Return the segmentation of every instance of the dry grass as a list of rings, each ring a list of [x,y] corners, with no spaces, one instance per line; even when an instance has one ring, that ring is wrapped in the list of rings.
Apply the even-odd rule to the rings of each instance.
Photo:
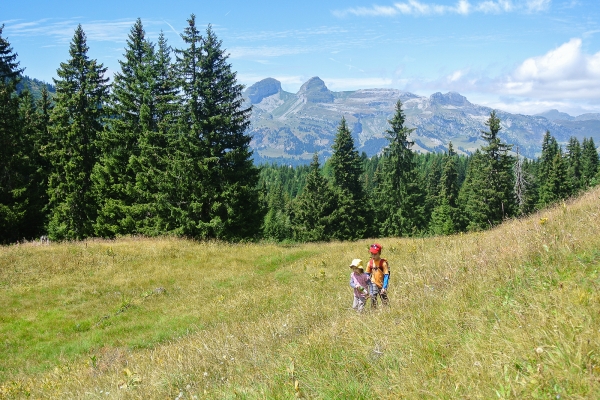
[[[575,200],[526,219],[510,221],[489,232],[427,239],[380,239],[392,267],[389,308],[358,314],[349,309],[353,297],[348,286],[349,262],[357,257],[367,258],[368,241],[290,246],[202,243],[172,239],[126,239],[40,246],[32,244],[0,248],[0,319],[2,326],[0,394],[11,398],[116,398],[123,399],[174,398],[247,399],[438,398],[489,399],[493,398],[600,399],[600,276],[600,187]]]

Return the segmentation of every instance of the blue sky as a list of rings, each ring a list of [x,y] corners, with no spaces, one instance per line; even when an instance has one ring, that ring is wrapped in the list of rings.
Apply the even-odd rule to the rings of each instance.
[[[3,36],[9,40],[26,75],[51,82],[60,63],[68,59],[68,47],[76,27],[80,22],[88,38],[89,55],[108,67],[110,74],[118,70],[128,33],[136,19],[141,18],[150,40],[155,41],[162,29],[172,47],[184,47],[179,35],[183,30],[190,15],[194,13],[201,31],[210,23],[230,55],[230,61],[241,83],[248,86],[267,77],[279,79],[285,91],[296,92],[305,81],[317,75],[334,91],[374,88],[394,88],[425,96],[438,92],[458,91],[472,102],[515,113],[530,114],[556,109],[576,115],[588,112],[600,112],[600,2],[596,0],[397,0],[343,1],[339,0],[269,1],[256,2],[231,0],[205,1],[110,0],[97,2],[63,0],[59,1],[5,1],[0,10],[0,24],[5,24]]]

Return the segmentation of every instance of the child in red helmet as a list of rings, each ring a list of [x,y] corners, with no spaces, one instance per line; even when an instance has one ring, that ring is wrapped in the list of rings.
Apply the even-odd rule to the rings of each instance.
[[[371,255],[371,259],[370,259],[365,272],[370,276],[371,280],[370,290],[371,304],[372,308],[377,308],[377,298],[380,297],[383,305],[388,305],[388,300],[387,291],[389,280],[389,268],[387,260],[381,258],[382,245],[375,243],[370,246],[369,251]]]

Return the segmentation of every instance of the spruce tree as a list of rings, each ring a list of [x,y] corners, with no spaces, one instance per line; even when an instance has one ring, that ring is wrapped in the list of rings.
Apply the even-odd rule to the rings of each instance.
[[[19,99],[16,92],[16,87],[20,80],[22,71],[17,60],[17,55],[13,50],[9,42],[2,34],[4,25],[0,25],[0,32],[0,243],[6,243],[29,237],[30,233],[26,225],[28,213],[30,209],[30,196],[31,154],[29,130],[27,114],[32,114],[30,97]],[[25,112],[23,107],[30,109]]]
[[[432,211],[431,216],[430,230],[434,233],[447,235],[457,232],[460,226],[459,220],[458,197],[459,188],[458,185],[458,173],[457,156],[454,150],[451,141],[447,153],[443,159],[443,167],[439,186],[440,190],[438,198],[438,203]]]
[[[253,164],[249,145],[251,138],[246,134],[251,109],[243,107],[243,86],[237,83],[236,75],[228,61],[228,56],[209,25],[203,38],[195,26],[195,16],[191,15],[182,37],[188,48],[178,51],[177,65],[181,80],[183,106],[180,126],[176,174],[180,180],[184,214],[184,233],[196,237],[210,237],[234,240],[253,237],[259,232],[262,218],[258,189],[258,170]]]
[[[152,129],[152,118],[153,98],[152,94],[153,78],[153,45],[147,41],[141,20],[138,18],[128,35],[123,61],[119,60],[121,71],[115,72],[107,109],[109,116],[106,128],[101,134],[100,147],[101,151],[100,160],[95,166],[93,178],[95,190],[99,205],[98,215],[95,225],[95,234],[104,237],[113,237],[118,234],[128,234],[137,233],[135,227],[135,216],[132,209],[138,200],[134,192],[136,177],[130,161],[132,157],[139,154],[140,137],[144,129]]]
[[[380,163],[381,169],[378,175],[379,184],[377,188],[377,198],[375,202],[378,228],[382,236],[405,236],[417,233],[423,229],[423,194],[418,184],[418,176],[413,152],[411,148],[414,143],[407,138],[415,130],[404,127],[405,117],[400,99],[396,104],[394,116],[389,121],[391,127],[385,133],[389,143],[384,150],[382,159]]]
[[[329,161],[333,178],[332,182],[336,196],[336,209],[331,217],[334,228],[332,235],[334,239],[347,240],[363,238],[368,230],[368,210],[366,196],[361,178],[363,172],[362,167],[362,161],[355,147],[353,138],[344,118],[342,116],[332,148],[332,155]]]
[[[482,138],[488,143],[482,147],[482,152],[485,156],[488,167],[487,187],[489,188],[489,196],[487,196],[486,201],[489,205],[488,210],[488,219],[493,226],[499,223],[505,218],[515,215],[514,178],[513,172],[514,158],[508,154],[512,146],[502,142],[498,135],[501,128],[500,120],[496,115],[495,111],[492,111],[486,123],[490,131],[482,131]]]
[[[99,157],[99,149],[98,145],[99,135],[103,128],[104,106],[108,91],[107,80],[104,76],[107,68],[88,57],[88,48],[84,31],[79,24],[70,45],[69,54],[71,59],[61,64],[57,72],[59,79],[53,79],[56,86],[55,106],[52,111],[50,119],[50,129],[51,141],[49,149],[51,168],[48,193],[49,197],[49,236],[53,239],[81,239],[94,235],[93,225],[97,216],[97,204],[93,193],[91,175],[93,168]]]
[[[136,204],[132,211],[136,218],[136,231],[144,235],[155,236],[167,233],[174,234],[180,232],[179,218],[181,209],[178,205],[176,182],[172,160],[176,156],[177,140],[175,132],[178,108],[177,99],[178,86],[171,59],[171,49],[161,31],[158,41],[154,59],[151,77],[151,91],[153,108],[147,107],[142,110],[141,116],[142,121],[147,121],[142,130],[139,140],[139,153],[135,153],[130,160],[130,164],[136,175],[135,186]]]
[[[488,179],[490,172],[490,166],[484,154],[478,149],[471,157],[468,165],[465,180],[459,191],[460,222],[461,230],[465,229],[471,231],[479,231],[493,226],[493,222],[488,218],[492,214],[488,200],[495,192],[488,187]]]
[[[278,180],[269,188],[267,198],[267,211],[262,230],[264,239],[268,239],[278,241],[288,240],[293,238],[293,233],[292,226],[288,210],[290,200],[284,191],[281,182]]]
[[[600,163],[598,151],[592,137],[588,138],[590,139],[584,138],[582,146],[582,187],[587,189],[595,183],[595,177],[600,173],[599,169]]]
[[[565,155],[567,166],[567,181],[568,195],[570,196],[576,194],[581,190],[582,184],[582,152],[581,145],[577,138],[571,137],[566,149],[567,151]]]
[[[325,241],[330,240],[333,227],[331,216],[335,209],[336,205],[333,191],[326,178],[322,176],[318,155],[315,153],[313,157],[303,190],[294,200],[292,206],[292,214],[291,216],[295,239],[301,241]]]
[[[544,208],[559,199],[562,198],[557,191],[562,192],[566,186],[566,166],[562,161],[562,151],[556,139],[547,131],[544,137],[542,145],[542,151],[539,161],[538,159],[537,178],[539,183],[538,190],[538,200],[536,205],[538,209]],[[564,183],[557,180],[561,177],[565,179]],[[564,167],[565,171],[561,171]]]

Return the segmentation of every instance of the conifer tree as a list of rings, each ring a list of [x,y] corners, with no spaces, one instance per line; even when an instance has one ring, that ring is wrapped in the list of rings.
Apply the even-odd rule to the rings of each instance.
[[[49,236],[54,239],[80,239],[94,235],[93,225],[97,215],[97,204],[93,193],[91,176],[92,170],[99,157],[98,138],[103,128],[104,106],[108,91],[107,80],[104,76],[107,68],[88,57],[88,48],[84,31],[79,24],[70,45],[69,54],[71,59],[61,64],[57,72],[59,79],[54,80],[56,87],[55,106],[52,111],[50,121],[51,142],[49,148],[51,168],[48,193],[49,197]]]
[[[135,214],[134,210],[140,200],[135,190],[136,172],[131,162],[133,157],[140,156],[140,138],[145,131],[155,129],[154,112],[154,47],[146,38],[141,20],[138,18],[128,35],[123,61],[119,61],[122,70],[115,73],[107,110],[110,114],[106,129],[101,134],[101,154],[99,162],[95,166],[93,178],[95,191],[98,199],[99,207],[95,228],[96,234],[103,237],[136,233],[136,222],[141,216]]]
[[[582,152],[581,145],[577,138],[571,137],[567,146],[567,151],[565,155],[567,167],[567,180],[568,196],[576,194],[581,190],[582,184]]]
[[[143,121],[150,121],[144,125],[139,140],[139,153],[134,154],[130,159],[130,163],[136,175],[135,188],[137,203],[134,209],[136,217],[136,231],[142,234],[152,236],[168,233],[176,233],[180,231],[177,217],[180,211],[176,194],[174,167],[172,161],[176,154],[176,136],[175,132],[178,108],[177,99],[178,87],[175,74],[171,60],[171,49],[161,31],[158,39],[157,48],[153,62],[151,94],[153,107],[146,107],[141,114]],[[150,117],[143,116],[149,112]]]
[[[459,188],[458,185],[458,175],[457,156],[450,141],[447,154],[443,157],[443,168],[439,186],[440,190],[438,204],[432,211],[431,218],[430,228],[433,233],[447,235],[457,232],[460,226],[459,220],[458,197]]]
[[[311,162],[305,185],[300,195],[294,199],[292,207],[292,213],[291,217],[295,238],[301,241],[325,241],[330,240],[332,228],[332,220],[331,216],[334,211],[336,206],[333,191],[328,182],[322,175],[318,155],[315,153]]]
[[[512,146],[502,142],[498,135],[501,128],[500,120],[496,115],[495,111],[492,111],[486,123],[490,131],[482,131],[482,137],[488,144],[482,147],[482,152],[486,157],[486,161],[488,165],[488,175],[486,185],[490,191],[485,201],[489,204],[488,211],[488,219],[493,226],[499,223],[505,218],[513,216],[515,212],[514,183],[513,167],[514,163],[514,158],[507,154],[511,150]]]
[[[243,108],[242,85],[237,83],[236,73],[233,71],[220,41],[209,26],[204,37],[200,36],[195,24],[195,16],[191,15],[182,37],[188,48],[178,51],[177,63],[182,85],[183,107],[180,127],[176,173],[180,180],[182,200],[188,203],[184,206],[184,233],[191,236],[236,239],[254,237],[259,231],[262,217],[257,186],[258,180],[258,170],[253,164],[249,145],[251,138],[245,132],[249,124],[250,108]]]
[[[355,147],[353,138],[344,118],[342,116],[332,148],[332,155],[329,161],[333,177],[333,184],[336,196],[336,209],[331,217],[334,228],[332,234],[333,238],[343,240],[359,239],[365,236],[368,226],[368,210],[366,196],[361,178],[363,172],[362,167],[362,161]]]
[[[598,151],[592,137],[588,138],[590,139],[584,138],[582,146],[582,187],[587,189],[594,184],[596,175],[600,173],[599,168],[600,163]]]
[[[423,229],[423,194],[418,185],[417,178],[416,163],[411,148],[414,143],[407,138],[414,129],[404,127],[405,119],[401,101],[397,101],[395,109],[395,114],[389,122],[391,127],[385,132],[389,143],[384,150],[380,173],[378,173],[379,185],[377,189],[377,199],[375,203],[378,224],[381,236],[405,236],[414,234]]]
[[[19,62],[9,42],[2,34],[4,25],[0,25],[0,32],[0,243],[5,243],[17,240],[23,237],[20,231],[26,213],[25,209],[27,178],[23,170],[24,145],[22,140],[19,110],[19,99],[16,93],[16,87],[20,79],[20,75],[23,70],[19,68]]]
[[[442,203],[441,193],[442,189],[442,184],[443,164],[446,158],[446,155],[442,155],[429,153],[424,156],[427,161],[419,173],[422,177],[420,181],[425,183],[425,198],[423,211],[425,222],[425,224],[429,224],[433,210]]]
[[[462,229],[473,231],[483,230],[494,225],[488,216],[491,215],[490,204],[487,199],[491,197],[493,193],[488,186],[487,180],[490,173],[490,166],[484,154],[478,149],[471,157],[468,165],[465,180],[459,191],[459,202],[461,219],[460,224]]]
[[[282,183],[278,179],[269,189],[267,199],[267,212],[264,220],[263,229],[263,238],[279,241],[282,241],[288,239],[292,239],[293,235],[292,225],[288,211],[288,206],[290,201],[288,196],[284,193]]]
[[[545,207],[558,200],[563,198],[562,194],[565,190],[566,186],[566,166],[562,160],[562,151],[556,139],[547,131],[544,137],[542,145],[542,152],[538,162],[537,175],[539,184],[538,191],[538,195],[537,208],[540,209]],[[560,181],[561,178],[565,181]]]

